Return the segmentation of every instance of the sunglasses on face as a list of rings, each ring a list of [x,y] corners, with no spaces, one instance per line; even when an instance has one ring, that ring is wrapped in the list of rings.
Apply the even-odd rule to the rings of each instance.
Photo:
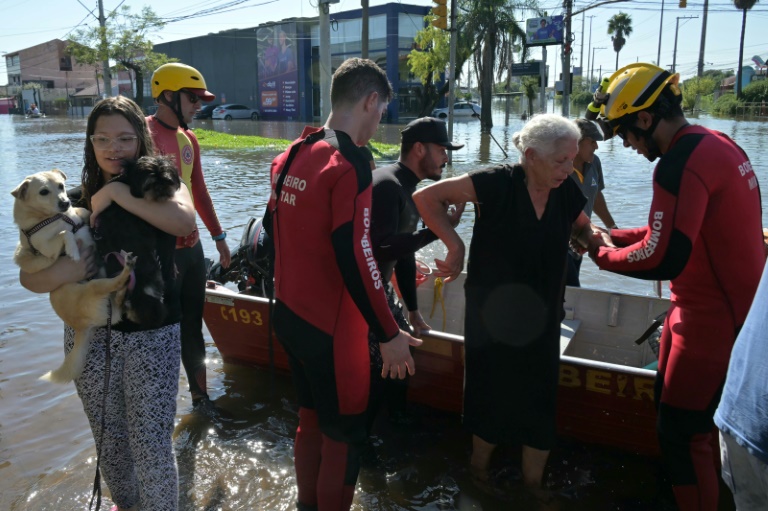
[[[192,92],[185,90],[181,89],[180,92],[184,93],[187,97],[190,104],[195,104],[199,102],[200,101],[200,97]]]

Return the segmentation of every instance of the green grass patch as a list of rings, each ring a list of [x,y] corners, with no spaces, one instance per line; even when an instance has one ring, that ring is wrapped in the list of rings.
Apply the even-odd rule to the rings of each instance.
[[[201,129],[195,129],[194,132],[201,147],[205,149],[234,149],[283,151],[288,148],[292,141],[283,139],[277,139],[248,135],[236,135]],[[370,146],[376,159],[386,159],[390,160],[395,159],[399,156],[399,145],[386,144],[377,142],[371,142]]]
[[[276,150],[281,151],[285,149],[290,145],[291,141],[283,139],[276,139],[247,135],[236,135],[201,129],[195,129],[194,132],[197,138],[201,148],[214,149],[241,149],[264,150]]]

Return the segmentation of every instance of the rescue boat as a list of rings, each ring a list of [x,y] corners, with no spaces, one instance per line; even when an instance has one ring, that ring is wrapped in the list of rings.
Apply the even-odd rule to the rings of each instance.
[[[659,456],[659,450],[655,430],[656,415],[653,396],[659,317],[669,308],[669,300],[661,298],[568,287],[565,294],[565,318],[561,324],[560,349],[560,365],[557,421],[559,434],[587,443],[605,445],[646,456]],[[444,285],[432,276],[422,274],[423,283],[417,288],[420,308],[426,320],[434,329],[422,337],[424,342],[415,352],[416,375],[410,380],[408,396],[411,401],[439,409],[459,413],[462,407],[464,360],[464,274],[456,281]],[[260,296],[264,284],[244,270],[240,277],[251,280],[237,290],[209,279],[203,319],[225,363],[289,370],[287,357],[274,334],[270,343],[269,300]],[[242,255],[245,246],[241,245],[233,258],[245,261],[244,266],[253,266],[253,258]],[[649,341],[638,344],[638,339],[649,333]],[[259,238],[259,232],[251,232],[250,241]]]

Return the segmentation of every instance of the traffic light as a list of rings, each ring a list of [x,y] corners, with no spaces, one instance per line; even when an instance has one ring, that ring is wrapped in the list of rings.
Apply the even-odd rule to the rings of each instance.
[[[431,9],[432,14],[437,18],[430,23],[437,28],[444,30],[448,30],[447,21],[448,9],[446,4],[448,0],[432,0],[436,5]]]
[[[679,7],[682,8],[686,8],[687,4],[687,0],[679,0]]]

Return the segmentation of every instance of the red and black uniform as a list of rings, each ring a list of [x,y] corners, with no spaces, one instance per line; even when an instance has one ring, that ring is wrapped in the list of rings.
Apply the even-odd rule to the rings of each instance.
[[[656,167],[653,182],[653,198],[647,226],[636,229],[611,231],[612,240],[619,248],[600,247],[595,260],[600,268],[637,278],[652,280],[670,280],[671,304],[663,329],[656,386],[658,417],[657,429],[664,459],[669,468],[678,504],[684,509],[716,509],[718,481],[711,448],[712,418],[719,400],[735,338],[745,319],[757,287],[765,259],[761,236],[761,204],[757,180],[745,152],[725,135],[699,126],[686,126],[677,133]]]
[[[193,401],[208,396],[206,388],[205,347],[202,331],[202,322],[204,305],[206,272],[203,250],[199,238],[199,233],[196,228],[189,236],[177,238],[175,260],[177,271],[177,291],[181,297],[182,318],[181,322],[182,362],[186,372]],[[146,118],[157,152],[174,158],[182,180],[187,187],[193,200],[196,211],[213,237],[223,233],[205,182],[201,164],[199,144],[193,132],[180,127],[176,128],[164,123],[152,115]]]
[[[349,508],[359,470],[358,451],[366,438],[365,413],[369,396],[369,356],[367,339],[369,328],[388,341],[400,333],[387,304],[381,275],[375,260],[369,234],[371,218],[371,172],[369,163],[346,133],[324,129],[305,128],[301,145],[287,172],[279,197],[275,197],[274,186],[288,158],[289,151],[274,159],[271,170],[273,190],[268,209],[273,212],[271,236],[275,245],[275,307],[273,321],[276,334],[289,356],[300,407],[295,452],[299,504],[305,506],[318,506],[319,510]]]

